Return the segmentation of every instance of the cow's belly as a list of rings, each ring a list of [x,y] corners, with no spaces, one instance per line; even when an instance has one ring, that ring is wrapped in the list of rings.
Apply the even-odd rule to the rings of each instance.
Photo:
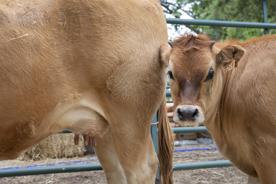
[[[101,105],[103,97],[99,96],[95,91],[91,90],[81,95],[75,95],[70,97],[70,95],[65,99],[61,100],[55,106],[47,108],[47,112],[43,112],[39,108],[35,110],[25,109],[26,113],[22,114],[18,108],[12,112],[10,111],[10,116],[6,116],[1,112],[0,119],[3,120],[0,124],[0,159],[11,159],[15,158],[24,150],[50,135],[54,133],[57,133],[65,129],[70,129],[77,133],[86,133],[92,135],[103,135],[107,129],[108,123],[107,124],[105,113]],[[43,104],[37,104],[38,106],[43,106]],[[9,113],[7,110],[6,113]]]
[[[42,139],[48,136],[50,132],[45,129],[47,127],[41,127],[39,122],[31,121],[32,120],[28,121],[18,121],[10,122],[7,124],[3,124],[3,122],[0,126],[0,160],[7,159],[13,159],[17,157],[24,150],[38,142]]]

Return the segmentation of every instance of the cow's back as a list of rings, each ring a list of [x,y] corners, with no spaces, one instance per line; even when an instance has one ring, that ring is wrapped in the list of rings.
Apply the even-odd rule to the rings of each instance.
[[[275,94],[276,88],[275,84],[276,82],[276,36],[260,38],[252,43],[250,42],[244,43],[243,47],[246,49],[246,53],[242,60],[239,62],[237,70],[233,76],[233,79],[229,81],[233,84],[233,88],[229,89],[232,94],[240,98],[233,99],[234,103],[240,103],[241,107],[246,115],[247,115],[246,119],[249,121],[262,121],[264,122],[261,126],[264,128],[266,122],[276,122],[276,113],[275,109],[276,103],[276,98]],[[272,126],[276,129],[276,125],[275,123],[268,126],[267,128]]]

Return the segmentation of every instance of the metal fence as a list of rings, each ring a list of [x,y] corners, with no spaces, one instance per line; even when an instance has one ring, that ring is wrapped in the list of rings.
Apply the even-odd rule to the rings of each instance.
[[[61,164],[45,166],[39,166],[32,168],[24,167],[20,168],[16,168],[0,169],[0,177],[22,176],[43,174],[58,173],[78,172],[85,171],[91,171],[100,170],[103,168],[99,165],[87,164],[75,164],[71,165]],[[264,21],[263,23],[255,22],[247,22],[229,21],[207,20],[202,20],[180,19],[173,19],[171,18],[167,19],[167,23],[170,24],[194,25],[211,26],[233,27],[244,28],[263,28],[267,33],[267,29],[276,29],[276,24],[267,23],[267,4],[266,0],[263,0],[263,13]],[[231,162],[224,160],[217,160],[215,161],[209,161],[197,162],[189,163],[175,164],[173,168],[176,172],[178,170],[197,169],[209,168],[220,167],[224,167],[231,166]],[[175,128],[172,130],[176,133],[206,132],[208,130],[204,127],[197,127],[193,128],[189,127],[190,128]],[[153,121],[152,128],[152,137],[156,150],[157,148],[157,124],[155,123],[157,121],[156,116]],[[167,97],[171,94],[167,93]]]

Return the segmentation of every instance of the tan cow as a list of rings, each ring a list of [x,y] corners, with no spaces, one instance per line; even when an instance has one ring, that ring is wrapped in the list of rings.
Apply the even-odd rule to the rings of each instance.
[[[180,37],[173,42],[173,46],[170,58],[171,70],[169,74],[171,78],[171,87],[174,103],[174,120],[181,124],[188,122],[196,124],[204,122],[214,139],[222,153],[244,172],[253,177],[258,177],[262,184],[276,184],[276,72],[276,36],[271,36],[256,38],[245,42],[229,41],[225,43],[216,43],[203,35],[193,36],[189,35]]]
[[[164,118],[165,108],[164,104],[166,59],[168,54],[166,22],[158,0],[28,0],[0,0],[0,159],[9,159],[16,158],[20,152],[38,142],[42,139],[65,128],[70,129],[77,133],[84,133],[94,137],[96,141],[96,152],[106,173],[108,183],[116,184],[135,183],[154,183],[155,176],[157,169],[157,161],[150,135],[151,118],[162,102],[160,113]],[[169,158],[160,160],[161,171],[165,183],[171,183],[171,157],[170,130],[165,118],[160,120],[160,133],[169,137],[161,137],[162,143],[159,148],[168,152],[160,152],[160,158]]]

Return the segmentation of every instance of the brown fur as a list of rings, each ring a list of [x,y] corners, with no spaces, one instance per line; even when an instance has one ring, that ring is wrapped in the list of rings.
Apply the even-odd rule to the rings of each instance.
[[[0,105],[0,159],[15,158],[20,152],[52,134],[68,128],[77,133],[83,133],[95,137],[97,153],[107,176],[108,183],[116,184],[133,183],[154,183],[157,166],[157,160],[150,137],[150,122],[152,116],[164,98],[166,61],[160,60],[159,50],[161,45],[167,44],[167,32],[165,19],[158,0],[116,0],[112,1],[106,0],[37,0],[0,0],[0,7]],[[165,164],[168,160],[159,160]],[[166,58],[161,51],[161,58]],[[161,171],[166,174],[171,171]]]
[[[261,41],[262,42],[270,41],[276,39],[276,35],[263,35],[265,36],[251,38],[247,40],[243,41],[232,39],[234,40],[226,40],[222,42],[217,42],[216,45],[217,46],[221,48],[222,47],[228,45],[234,45],[247,46],[255,44]]]
[[[198,35],[200,36],[183,36],[174,42],[170,58],[175,79],[171,81],[172,94],[174,102],[174,108],[182,104],[196,104],[202,108],[205,118],[205,124],[215,140],[221,152],[243,171],[251,176],[258,177],[262,184],[276,184],[276,178],[275,176],[276,170],[275,162],[276,158],[276,98],[275,94],[276,88],[276,35],[255,38],[244,42],[234,41],[227,41],[223,43],[217,43],[213,44],[206,36]],[[208,71],[211,66],[215,69],[215,74],[213,80],[205,81]],[[185,84],[185,80],[191,81],[191,87],[193,90],[188,94],[183,92],[188,88]]]

